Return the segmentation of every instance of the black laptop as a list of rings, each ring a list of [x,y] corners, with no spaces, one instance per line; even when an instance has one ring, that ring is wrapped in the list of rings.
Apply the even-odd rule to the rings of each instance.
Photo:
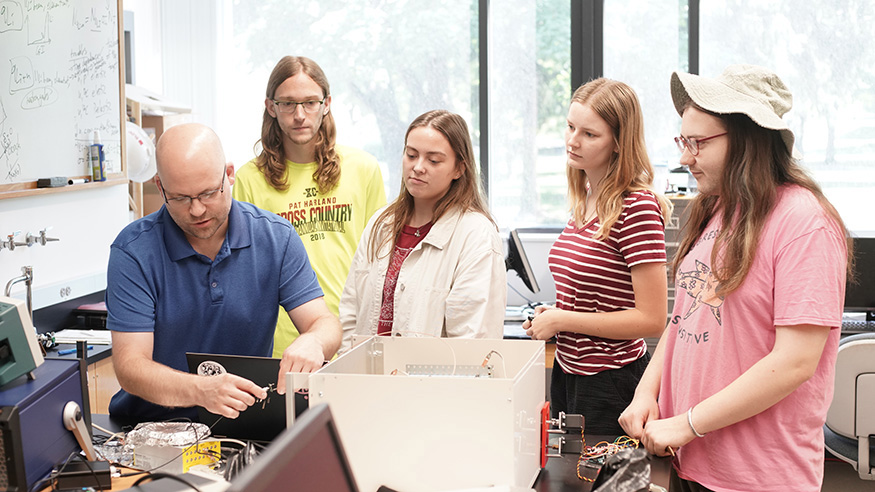
[[[280,363],[280,358],[194,353],[186,353],[190,373],[205,375],[219,374],[226,372],[251,380],[260,387],[271,387],[266,400],[262,402],[257,402],[239,415],[235,420],[211,413],[202,407],[198,407],[198,417],[201,422],[211,427],[211,435],[257,441],[271,441],[286,428],[286,412],[285,395],[279,395],[275,390]],[[295,409],[296,417],[306,410],[308,405],[308,398],[306,394],[295,393]]]

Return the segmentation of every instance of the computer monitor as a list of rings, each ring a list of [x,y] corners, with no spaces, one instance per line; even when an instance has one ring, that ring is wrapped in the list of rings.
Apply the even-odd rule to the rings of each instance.
[[[515,229],[510,231],[508,242],[508,253],[505,262],[507,270],[514,270],[530,291],[536,294],[540,291],[536,277],[531,267],[519,236],[518,231]]]
[[[875,237],[853,238],[855,261],[856,282],[847,281],[846,287],[844,312],[865,312],[868,321],[875,320]]]
[[[268,447],[265,452],[260,455],[233,480],[226,492],[256,492],[294,489],[300,492],[334,491],[339,492],[357,492],[358,489],[328,405],[322,404],[310,408],[299,417],[293,426],[283,431]]]

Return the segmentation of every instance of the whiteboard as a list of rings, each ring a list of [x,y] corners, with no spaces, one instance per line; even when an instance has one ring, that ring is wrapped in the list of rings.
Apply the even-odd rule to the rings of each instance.
[[[0,0],[0,185],[24,182],[55,176],[91,176],[88,151],[94,131],[98,130],[106,158],[107,174],[121,172],[121,136],[119,40],[118,18],[119,8],[117,0]]]

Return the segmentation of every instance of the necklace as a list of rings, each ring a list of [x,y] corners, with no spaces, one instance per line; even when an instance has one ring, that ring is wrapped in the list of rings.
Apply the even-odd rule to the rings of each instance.
[[[587,223],[594,219],[597,214],[596,201],[591,194],[584,203],[584,222]]]
[[[433,223],[430,222],[417,227],[412,233],[412,235],[418,238],[422,237],[423,235],[427,235]],[[415,228],[412,226],[405,226],[408,231]],[[406,232],[409,234],[411,232]]]
[[[596,216],[596,215],[595,211],[587,211],[585,214],[584,219],[584,223],[587,223],[593,220]]]

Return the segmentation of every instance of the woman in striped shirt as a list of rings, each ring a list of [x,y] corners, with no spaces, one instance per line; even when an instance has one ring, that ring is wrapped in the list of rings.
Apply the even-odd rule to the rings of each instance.
[[[623,435],[617,419],[632,399],[637,384],[649,361],[644,337],[659,337],[667,318],[667,287],[664,221],[671,213],[671,203],[651,191],[653,172],[645,147],[642,112],[635,92],[627,84],[607,79],[597,79],[582,86],[573,95],[568,114],[566,133],[568,192],[572,216],[551,249],[548,262],[556,287],[555,307],[538,306],[534,319],[523,325],[533,339],[547,340],[556,335],[556,352],[551,385],[552,411],[584,415],[586,432],[594,434]]]

